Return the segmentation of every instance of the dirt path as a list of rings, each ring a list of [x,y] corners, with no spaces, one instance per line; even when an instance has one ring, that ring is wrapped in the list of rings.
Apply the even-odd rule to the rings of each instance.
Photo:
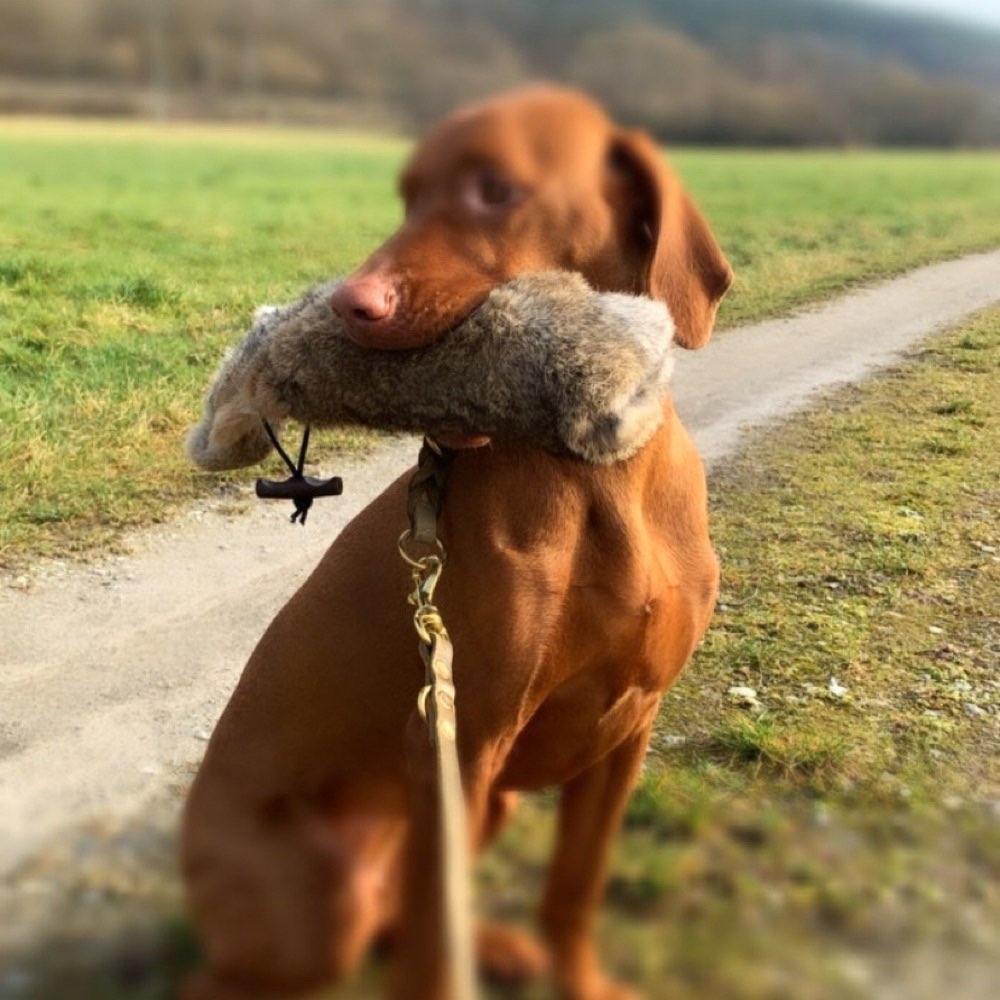
[[[289,527],[283,509],[255,504],[248,515],[236,519],[205,503],[165,528],[134,538],[134,554],[82,568],[53,565],[40,568],[36,578],[0,590],[0,873],[64,829],[92,815],[128,814],[189,774],[250,650],[271,616],[308,574],[326,544],[355,513],[414,458],[414,441],[391,441],[367,459],[344,463],[345,497],[316,505],[306,530]],[[707,458],[716,462],[736,447],[741,429],[801,408],[814,393],[889,363],[914,342],[1000,298],[1000,250],[928,267],[878,287],[856,292],[815,311],[726,333],[701,353],[680,357],[675,381],[677,405]]]

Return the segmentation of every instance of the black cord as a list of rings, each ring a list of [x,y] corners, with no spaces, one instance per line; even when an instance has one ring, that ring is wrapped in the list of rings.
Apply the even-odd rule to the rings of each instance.
[[[293,462],[282,446],[273,429],[267,420],[263,420],[263,426],[273,446],[283,460],[290,472],[293,478],[301,478],[302,474],[302,464],[304,460],[305,445],[308,440],[308,429],[307,427],[303,440],[303,447],[300,451],[299,462],[298,468]]]
[[[305,481],[304,470],[310,435],[310,427],[307,425],[304,431],[297,463],[293,462],[282,446],[277,436],[267,420],[262,420],[265,430],[272,444],[290,471],[292,481]],[[291,523],[298,523],[304,526],[313,501],[311,495],[293,497],[293,502],[295,510],[290,517]]]
[[[298,477],[303,477],[305,461],[310,439],[310,425],[305,426],[301,443],[297,466],[297,473]]]

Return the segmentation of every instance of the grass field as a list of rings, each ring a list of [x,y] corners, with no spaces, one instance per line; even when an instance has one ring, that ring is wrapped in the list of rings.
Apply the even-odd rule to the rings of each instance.
[[[664,703],[641,786],[633,798],[618,847],[600,934],[614,968],[642,987],[647,1000],[936,1000],[942,996],[978,1000],[995,997],[1000,923],[1000,558],[1000,308],[941,338],[886,377],[833,395],[816,410],[749,440],[742,459],[713,481],[713,534],[724,565],[721,603],[705,643]],[[61,898],[60,925],[23,969],[21,1000],[161,1000],[194,958],[195,946],[181,913],[172,842],[173,808],[166,804],[161,826],[89,831],[80,845],[38,859],[20,878],[31,887],[22,909]],[[495,916],[528,922],[538,896],[552,829],[551,799],[531,798],[480,870],[481,898]],[[739,703],[729,691],[736,686],[753,688],[757,698]],[[372,991],[353,987],[341,997],[370,997]]]
[[[407,147],[396,140],[319,133],[97,125],[0,121],[0,504],[0,566],[16,567],[35,554],[69,556],[115,545],[122,528],[161,519],[174,504],[217,486],[220,480],[192,473],[181,456],[181,436],[196,411],[210,372],[257,302],[288,299],[310,282],[346,269],[362,258],[398,221],[393,177]],[[1000,244],[1000,154],[683,152],[673,158],[706,211],[738,272],[738,283],[723,312],[723,325],[758,318],[831,294],[850,283],[896,272],[929,260]]]

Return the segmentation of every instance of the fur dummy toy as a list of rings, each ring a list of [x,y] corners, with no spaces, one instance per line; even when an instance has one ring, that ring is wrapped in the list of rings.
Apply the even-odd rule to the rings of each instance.
[[[328,303],[334,284],[317,287],[291,306],[259,308],[250,331],[223,362],[206,399],[204,418],[188,435],[187,450],[193,462],[207,471],[243,467],[261,461],[272,448],[261,421],[277,426],[287,419],[318,426],[361,425],[386,430],[434,433],[486,434],[499,441],[526,443],[598,464],[628,458],[646,443],[660,424],[672,365],[671,348],[673,325],[665,306],[646,297],[594,292],[581,277],[566,271],[523,276],[493,290],[483,304],[453,329],[425,347],[399,351],[364,349],[349,339]]]

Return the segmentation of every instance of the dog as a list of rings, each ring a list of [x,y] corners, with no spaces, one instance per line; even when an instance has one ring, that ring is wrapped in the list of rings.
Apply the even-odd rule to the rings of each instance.
[[[484,924],[476,932],[483,972],[512,981],[548,973],[563,1000],[623,1000],[635,994],[604,973],[593,932],[612,843],[644,756],[660,701],[702,638],[715,604],[719,571],[708,533],[705,477],[699,455],[668,401],[663,424],[646,446],[629,460],[603,467],[465,433],[443,443],[457,449],[439,528],[449,559],[437,597],[455,646],[460,756],[473,849],[485,849],[514,811],[518,791],[560,787],[557,841],[541,903],[539,939],[504,925]],[[302,996],[350,975],[375,939],[392,936],[391,994],[398,1000],[446,1000],[447,960],[442,934],[437,783],[434,752],[415,703],[424,678],[406,599],[410,579],[394,548],[405,523],[407,475],[400,478],[349,524],[260,640],[209,743],[183,813],[180,852],[191,912],[204,944],[205,966],[186,983],[186,1000],[259,1000]],[[335,290],[331,303],[357,344],[398,350],[430,343],[469,314],[495,286],[523,274],[556,268],[579,272],[594,289],[647,295],[667,303],[679,345],[693,350],[706,343],[733,273],[706,222],[646,134],[617,127],[587,96],[557,86],[534,86],[459,111],[430,131],[413,153],[400,178],[406,216],[397,232]]]

